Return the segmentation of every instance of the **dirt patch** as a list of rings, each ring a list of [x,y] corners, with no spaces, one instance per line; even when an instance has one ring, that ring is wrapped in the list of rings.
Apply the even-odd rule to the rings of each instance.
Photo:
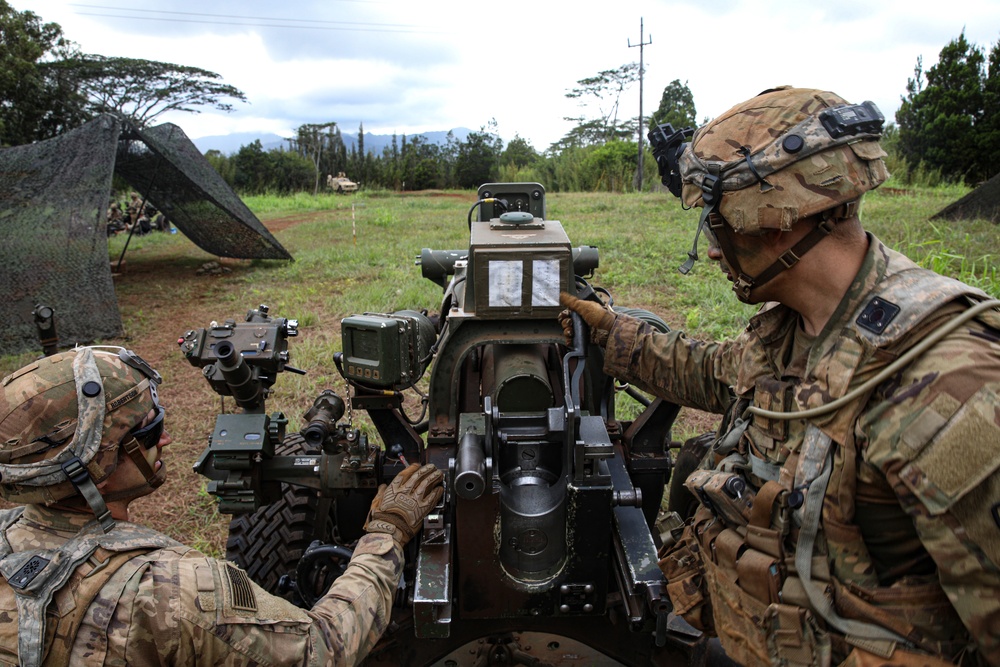
[[[332,211],[320,211],[303,214],[299,214],[266,220],[262,222],[268,230],[273,233],[279,232],[301,223],[313,221],[321,217],[330,217]]]
[[[419,191],[403,191],[394,193],[394,196],[419,197],[445,198],[450,199],[457,199],[461,200],[474,201],[476,197],[471,197],[460,193],[450,192],[446,192],[438,190],[423,190]]]

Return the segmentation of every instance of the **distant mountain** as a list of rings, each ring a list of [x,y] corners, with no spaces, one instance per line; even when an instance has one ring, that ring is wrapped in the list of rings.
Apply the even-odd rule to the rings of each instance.
[[[217,150],[226,155],[234,154],[243,146],[250,144],[259,139],[264,150],[287,148],[289,143],[282,137],[276,134],[244,132],[222,135],[202,137],[192,141],[202,153],[212,150]],[[380,156],[384,148],[392,144],[392,134],[386,135],[364,133],[365,151]],[[446,143],[448,131],[432,131],[419,134],[430,143],[442,145]],[[461,142],[466,140],[471,130],[459,127],[451,130],[456,139]],[[357,135],[342,133],[343,140],[349,151],[356,144]],[[397,136],[397,142],[401,142],[402,134]]]

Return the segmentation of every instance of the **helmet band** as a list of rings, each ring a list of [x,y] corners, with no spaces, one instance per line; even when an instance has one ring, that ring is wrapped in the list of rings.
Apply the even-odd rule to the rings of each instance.
[[[881,130],[871,131],[861,130],[854,134],[843,134],[834,138],[824,120],[824,114],[820,113],[807,118],[777,137],[761,149],[751,154],[746,150],[737,161],[728,162],[705,161],[698,157],[691,148],[692,144],[687,144],[679,157],[680,168],[684,182],[697,183],[700,176],[712,173],[714,166],[722,176],[721,190],[729,191],[740,190],[758,183],[766,183],[766,177],[792,164],[817,153],[848,144],[864,141],[877,141],[881,136]],[[797,137],[800,141],[786,142],[792,136]],[[852,105],[842,105],[834,110]]]

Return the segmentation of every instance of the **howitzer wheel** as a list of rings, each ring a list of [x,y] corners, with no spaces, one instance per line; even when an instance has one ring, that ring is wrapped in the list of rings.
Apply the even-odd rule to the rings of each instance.
[[[711,447],[716,438],[715,432],[708,432],[685,441],[676,458],[669,486],[668,506],[670,511],[676,511],[683,520],[693,516],[698,506],[698,499],[683,485],[688,476],[698,468]]]
[[[281,595],[296,603],[300,602],[292,592],[284,593],[279,590],[279,581],[283,575],[294,575],[299,559],[313,541],[337,542],[339,538],[332,499],[319,499],[315,491],[305,487],[282,484],[282,499],[253,513],[235,516],[230,523],[225,557],[246,571],[253,581],[269,592]],[[299,433],[294,433],[287,436],[281,445],[276,448],[275,455],[291,455],[309,453],[311,449]]]

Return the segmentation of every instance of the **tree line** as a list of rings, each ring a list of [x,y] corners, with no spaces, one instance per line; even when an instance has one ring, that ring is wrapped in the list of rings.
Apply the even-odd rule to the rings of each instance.
[[[486,182],[534,181],[544,183],[549,191],[601,191],[626,192],[636,189],[638,162],[638,118],[619,118],[621,97],[638,79],[638,65],[630,63],[579,81],[565,96],[579,101],[583,112],[577,117],[565,118],[576,123],[566,135],[542,152],[518,135],[505,144],[494,120],[460,140],[449,132],[443,144],[432,143],[422,136],[395,136],[379,154],[366,150],[363,124],[359,125],[356,144],[346,148],[337,122],[301,125],[283,147],[265,151],[258,140],[227,156],[212,150],[205,155],[216,170],[237,190],[244,193],[318,191],[327,174],[344,173],[367,188],[402,190],[447,189],[473,189]],[[687,83],[674,80],[664,89],[658,108],[649,119],[644,119],[647,130],[659,123],[670,122],[676,127],[695,126],[696,105]],[[645,146],[644,182],[651,183],[656,179],[655,163]]]
[[[364,150],[364,125],[358,128],[357,144],[346,148],[336,129],[322,152],[293,140],[286,147],[264,150],[259,139],[227,156],[214,149],[205,155],[212,165],[235,190],[249,194],[264,193],[316,192],[324,186],[325,175],[343,172],[366,188],[401,190],[447,189],[474,189],[483,183],[501,181],[535,181],[545,183],[549,191],[632,191],[636,172],[638,147],[636,141],[614,140],[604,144],[562,148],[559,152],[540,153],[526,139],[516,136],[507,144],[487,126],[459,141],[450,131],[444,144],[431,143],[422,136],[395,136],[380,154]],[[655,175],[655,165],[648,156],[645,164],[650,166],[647,180]]]
[[[392,189],[473,188],[490,181],[539,181],[552,191],[632,191],[638,182],[658,183],[655,162],[647,153],[642,180],[638,179],[640,119],[621,114],[623,97],[639,79],[639,66],[634,61],[580,80],[564,94],[580,103],[580,115],[564,118],[574,124],[566,135],[541,152],[518,135],[504,145],[494,120],[461,140],[451,135],[440,145],[419,136],[397,136],[379,155],[365,148],[363,125],[358,128],[357,143],[347,148],[337,121],[302,124],[280,149],[265,151],[259,141],[242,147],[230,156],[212,151],[206,156],[227,182],[242,193],[319,191],[327,175],[343,172],[366,187]],[[76,127],[102,113],[111,113],[142,128],[169,111],[199,112],[202,107],[231,112],[233,101],[247,101],[243,93],[209,70],[167,63],[82,53],[56,23],[46,23],[31,11],[20,12],[0,0],[0,146],[18,145],[51,138]],[[883,142],[889,153],[890,169],[901,182],[983,182],[1000,170],[1000,41],[989,50],[969,42],[963,33],[942,49],[937,63],[925,70],[919,57],[894,123],[888,123]],[[676,79],[665,86],[657,110],[641,123],[643,134],[658,123],[670,122],[675,128],[697,125],[695,102],[687,83]]]

